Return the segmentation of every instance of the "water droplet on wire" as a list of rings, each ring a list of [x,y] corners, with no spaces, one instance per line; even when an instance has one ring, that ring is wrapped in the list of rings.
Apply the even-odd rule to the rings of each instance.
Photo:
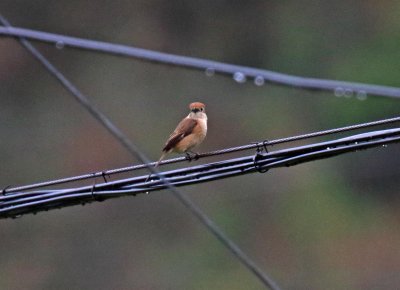
[[[210,77],[215,75],[215,69],[210,67],[209,69],[208,67],[205,71],[206,76]]]
[[[57,49],[61,49],[60,50],[64,48],[65,47],[65,43],[62,41],[57,41],[55,45]]]
[[[335,87],[334,93],[336,97],[343,97],[345,93],[345,90],[341,87],[337,87],[336,89]]]
[[[366,91],[358,91],[356,95],[357,99],[362,101],[367,99],[367,95]]]
[[[344,96],[347,98],[352,97],[353,94],[353,90],[351,89],[345,89]]]
[[[236,82],[240,83],[244,83],[246,82],[246,78],[245,74],[244,74],[241,72],[236,72],[235,74],[234,72],[233,78]]]
[[[254,83],[256,86],[260,86],[264,85],[265,81],[263,77],[261,76],[257,76],[256,78],[255,76]]]

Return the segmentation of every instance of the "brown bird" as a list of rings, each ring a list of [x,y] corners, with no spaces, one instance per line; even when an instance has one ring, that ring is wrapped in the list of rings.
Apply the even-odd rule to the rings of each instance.
[[[189,153],[197,155],[197,153],[192,152],[191,149],[198,145],[203,141],[206,136],[207,130],[207,116],[205,112],[205,104],[198,102],[194,102],[189,105],[190,112],[188,116],[181,121],[173,132],[168,139],[163,148],[161,157],[155,165],[155,168],[164,159],[167,154],[172,152],[181,153],[186,153],[188,158],[192,158]]]

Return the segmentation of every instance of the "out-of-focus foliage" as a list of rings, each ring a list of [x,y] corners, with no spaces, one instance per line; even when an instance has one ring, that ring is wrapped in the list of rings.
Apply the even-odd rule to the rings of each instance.
[[[53,1],[1,0],[0,12],[16,26],[124,44],[178,54],[207,58],[306,76],[400,86],[400,5],[398,1],[174,1]],[[295,167],[214,182],[184,189],[243,249],[285,289],[394,289],[400,287],[400,250],[399,157],[398,144],[384,148],[365,151]],[[242,267],[167,191],[148,195],[71,208],[0,222],[0,289],[261,289],[259,281]],[[175,125],[187,112],[187,105],[195,99],[206,103],[209,117],[209,136],[199,150],[203,151],[244,144],[256,140],[271,139],[396,116],[400,107],[400,100],[369,96],[363,102],[355,98],[337,98],[333,93],[309,92],[267,84],[257,88],[250,80],[243,85],[221,76],[208,77],[203,73],[88,52],[37,44],[38,48],[48,57],[152,159],[158,158],[162,144]],[[52,77],[13,39],[0,38],[0,186],[17,185],[130,165],[137,162],[98,124],[94,121]]]

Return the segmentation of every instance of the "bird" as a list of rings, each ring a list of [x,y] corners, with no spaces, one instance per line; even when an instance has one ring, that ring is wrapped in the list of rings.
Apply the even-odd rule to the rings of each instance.
[[[205,105],[200,102],[194,102],[189,105],[190,113],[178,124],[176,128],[169,137],[164,146],[162,150],[162,154],[161,156],[155,165],[156,168],[164,158],[168,154],[172,152],[179,153],[185,153],[188,159],[190,160],[194,157],[189,154],[192,153],[196,157],[198,154],[190,150],[202,143],[206,136],[207,132],[207,116],[205,112]]]

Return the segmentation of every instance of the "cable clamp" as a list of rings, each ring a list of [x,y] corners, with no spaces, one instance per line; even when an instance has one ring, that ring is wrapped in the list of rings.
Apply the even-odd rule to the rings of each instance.
[[[96,183],[94,183],[91,189],[91,195],[94,201],[96,201],[100,202],[104,200],[105,199],[101,198],[97,195],[96,196],[95,189]]]
[[[12,186],[10,185],[9,185],[5,187],[1,190],[1,194],[3,195],[6,195],[6,190]]]
[[[258,142],[256,144],[257,146],[256,153],[253,159],[254,166],[256,170],[260,173],[264,173],[268,171],[268,168],[264,169],[263,170],[262,165],[259,164],[259,160],[262,159],[263,159],[264,155],[262,153],[264,150],[266,154],[267,152],[268,154],[268,150],[267,146],[269,145],[269,141],[268,140],[264,140],[262,143]]]
[[[105,183],[109,182],[107,181],[107,177],[110,178],[110,175],[105,172],[107,171],[103,171],[102,170],[101,175]]]

